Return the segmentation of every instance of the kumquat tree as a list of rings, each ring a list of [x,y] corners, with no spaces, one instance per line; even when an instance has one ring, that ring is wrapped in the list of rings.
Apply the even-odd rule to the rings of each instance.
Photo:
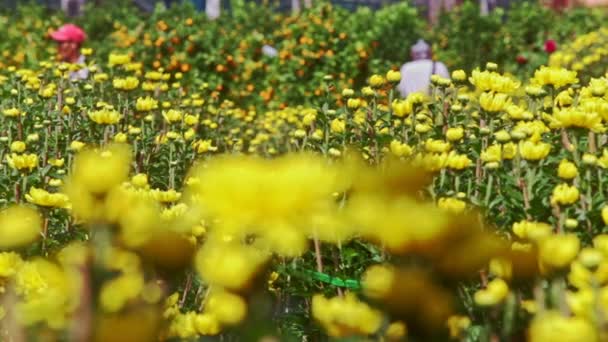
[[[189,5],[160,6],[148,15],[128,4],[90,4],[75,19],[33,3],[1,16],[4,34],[0,72],[0,341],[527,341],[608,342],[608,38],[602,9],[574,8],[558,13],[534,3],[517,4],[482,15],[475,3],[466,3],[443,14],[432,30],[414,4],[398,3],[375,10],[360,8],[352,12],[324,1],[291,13],[280,13],[274,5],[235,2],[215,19]],[[433,49],[434,55],[405,65],[412,45],[412,56]],[[410,71],[428,61],[434,72]],[[405,92],[421,78],[428,86]]]

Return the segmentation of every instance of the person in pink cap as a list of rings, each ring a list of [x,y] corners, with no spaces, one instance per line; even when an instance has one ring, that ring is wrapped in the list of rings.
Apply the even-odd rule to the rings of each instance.
[[[85,32],[78,26],[71,24],[65,24],[51,34],[50,37],[58,43],[58,56],[60,61],[75,64],[85,65],[85,60],[84,55],[82,55],[80,51],[82,44],[86,38]],[[71,80],[84,79],[88,78],[88,69],[84,67],[78,71],[71,73]]]

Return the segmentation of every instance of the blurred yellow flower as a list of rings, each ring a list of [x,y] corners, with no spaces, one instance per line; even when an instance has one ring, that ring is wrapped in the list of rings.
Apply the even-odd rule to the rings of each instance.
[[[572,234],[566,234],[562,235],[550,235],[543,239],[539,243],[539,257],[543,271],[549,271],[555,269],[562,269],[568,267],[571,262],[576,258],[580,248],[580,241],[576,235]]]
[[[330,336],[335,337],[346,337],[354,335],[370,335],[376,332],[380,328],[382,320],[382,316],[380,312],[373,309],[363,302],[359,301],[354,294],[349,293],[342,297],[336,297],[328,299],[321,295],[314,295],[312,301],[312,315],[316,320],[320,322]]]
[[[529,331],[529,342],[558,341],[599,341],[596,331],[591,322],[580,317],[566,317],[557,311],[545,311],[537,314],[530,324]]]
[[[14,205],[0,211],[0,249],[10,249],[24,246],[40,238],[40,234],[42,227],[42,219],[35,209],[25,206]]]
[[[247,311],[247,305],[244,299],[235,294],[220,290],[216,290],[211,292],[207,300],[205,307],[205,312],[214,316],[220,324],[231,325],[237,324],[245,318]]]
[[[77,152],[81,150],[85,147],[85,143],[75,140],[70,143],[70,149],[73,151]]]
[[[4,116],[9,117],[14,117],[22,115],[22,112],[18,109],[14,107],[11,108],[2,110],[4,111],[3,112]]]

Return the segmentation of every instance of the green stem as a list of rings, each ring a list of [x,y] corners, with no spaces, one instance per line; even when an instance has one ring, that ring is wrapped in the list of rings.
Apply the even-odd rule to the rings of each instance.
[[[487,185],[486,190],[484,203],[485,203],[486,208],[489,208],[490,196],[491,198],[493,183],[493,174],[492,172],[488,172]]]

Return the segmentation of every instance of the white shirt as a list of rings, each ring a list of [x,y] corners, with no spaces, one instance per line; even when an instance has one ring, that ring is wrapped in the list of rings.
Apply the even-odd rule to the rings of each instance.
[[[80,70],[72,72],[70,75],[70,80],[74,81],[79,80],[87,79],[88,78],[89,70],[87,66],[86,68],[86,63],[84,55],[80,55],[78,59],[75,64],[81,65],[82,67]]]
[[[415,92],[420,92],[428,94],[430,86],[430,79],[433,67],[433,62],[429,59],[422,60],[418,60],[406,63],[401,68],[401,80],[398,86],[398,89],[402,97],[406,97],[409,94]],[[442,62],[435,62],[435,72],[433,73],[445,78],[449,78],[450,76],[447,68]]]

